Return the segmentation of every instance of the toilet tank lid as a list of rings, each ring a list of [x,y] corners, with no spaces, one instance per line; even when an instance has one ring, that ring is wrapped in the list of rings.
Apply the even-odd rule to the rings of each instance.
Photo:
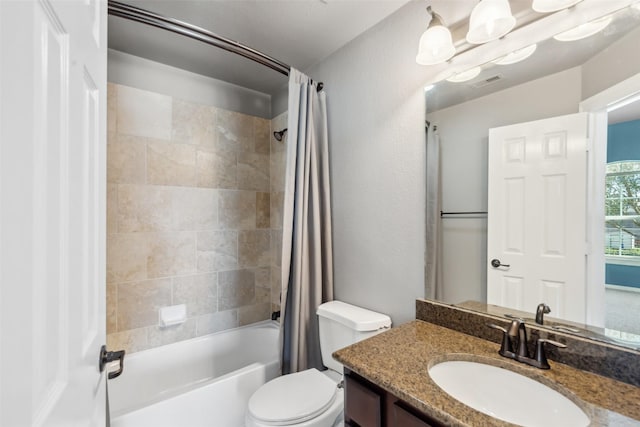
[[[349,304],[339,301],[332,301],[320,305],[317,310],[317,315],[340,323],[356,331],[374,331],[383,328],[389,328],[391,325],[391,320],[389,316]]]

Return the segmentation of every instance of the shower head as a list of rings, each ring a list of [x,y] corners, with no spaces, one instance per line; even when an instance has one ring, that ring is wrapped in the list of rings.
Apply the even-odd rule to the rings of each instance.
[[[273,134],[276,140],[278,141],[282,141],[285,133],[286,133],[288,129],[286,128],[280,131],[275,131]]]

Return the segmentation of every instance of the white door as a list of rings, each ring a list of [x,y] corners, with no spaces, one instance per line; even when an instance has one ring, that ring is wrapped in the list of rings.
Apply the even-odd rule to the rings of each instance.
[[[101,426],[105,424],[105,377],[98,367],[100,347],[105,341],[105,193],[106,83],[106,2],[95,0],[0,0],[0,376],[0,425],[10,427],[37,426]]]
[[[530,312],[534,311],[538,303],[545,302],[552,308],[551,316],[584,323],[586,312],[586,284],[585,279],[587,240],[586,231],[588,119],[588,113],[581,113],[492,129],[489,132],[488,229],[488,249],[487,297],[488,303]]]

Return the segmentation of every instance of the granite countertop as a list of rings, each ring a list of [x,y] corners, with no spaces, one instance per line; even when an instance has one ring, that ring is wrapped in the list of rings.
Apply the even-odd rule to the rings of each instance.
[[[429,367],[446,360],[475,360],[501,367],[523,374],[557,390],[572,400],[590,417],[592,426],[640,426],[640,388],[618,381],[552,361],[550,370],[540,370],[497,355],[498,344],[458,332],[427,322],[415,320],[335,352],[332,356],[348,368],[400,398],[443,424],[454,426],[512,426],[475,410],[450,397],[433,382],[428,374]]]

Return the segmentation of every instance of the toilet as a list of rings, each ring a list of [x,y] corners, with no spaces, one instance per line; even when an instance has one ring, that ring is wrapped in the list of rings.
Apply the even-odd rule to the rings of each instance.
[[[343,366],[332,358],[332,353],[366,338],[371,337],[391,327],[391,320],[389,316],[338,301],[332,301],[320,305],[318,309],[320,343],[323,363],[327,370],[310,369],[276,378],[261,386],[250,398],[245,418],[245,427],[289,426],[304,427],[330,427],[342,425],[344,402],[344,391],[340,384],[342,380]]]

